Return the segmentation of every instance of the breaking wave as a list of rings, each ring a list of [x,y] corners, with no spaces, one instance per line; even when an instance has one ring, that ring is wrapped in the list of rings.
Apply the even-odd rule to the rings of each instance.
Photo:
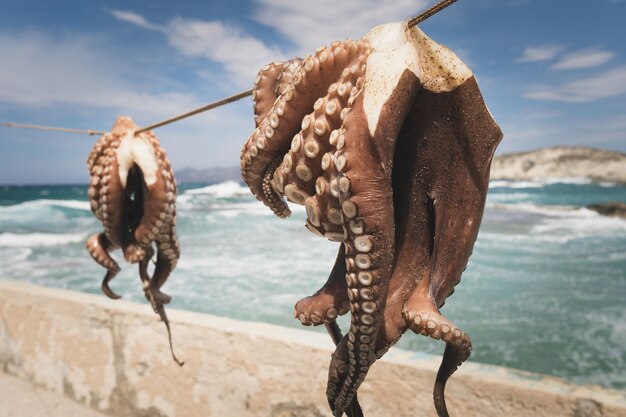
[[[0,247],[32,247],[57,246],[83,242],[87,236],[85,233],[64,234],[40,233],[18,234],[16,233],[0,233]]]

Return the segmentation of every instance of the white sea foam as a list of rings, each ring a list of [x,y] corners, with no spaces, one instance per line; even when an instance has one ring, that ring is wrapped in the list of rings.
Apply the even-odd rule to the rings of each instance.
[[[203,210],[209,212],[206,218],[209,222],[215,221],[217,216],[224,218],[233,218],[241,216],[273,216],[272,212],[260,202],[253,197],[248,188],[234,181],[225,182],[201,188],[188,190],[177,198],[177,206],[182,210]],[[290,208],[293,213],[304,213],[304,207],[293,204],[290,204]]]
[[[68,234],[32,233],[28,234],[4,233],[0,233],[0,247],[30,247],[53,246],[57,246],[81,242],[85,240],[86,236],[84,233]]]
[[[487,196],[487,201],[492,202],[501,202],[520,201],[524,201],[529,199],[533,197],[530,193],[518,192],[514,192],[510,193],[489,193]]]
[[[248,188],[243,186],[237,182],[233,181],[229,181],[196,189],[187,190],[183,195],[210,195],[218,199],[231,198],[250,195]]]
[[[545,178],[541,178],[533,180],[494,180],[489,182],[489,188],[512,188],[516,189],[537,188],[541,188],[549,185],[558,184],[566,184],[581,185],[590,184],[593,182],[591,179],[582,177],[549,177]]]
[[[519,211],[528,213],[539,214],[546,216],[566,216],[571,215],[576,216],[576,212],[580,210],[585,210],[590,212],[590,210],[577,208],[573,206],[557,205],[537,205],[530,203],[521,203],[500,204],[498,203],[488,203],[485,207],[513,211]]]
[[[13,205],[5,206],[0,206],[0,212],[16,212],[29,209],[36,209],[46,207],[59,207],[89,211],[90,207],[89,202],[77,200],[65,200],[43,199],[38,200],[28,201]]]
[[[527,181],[500,180],[495,180],[489,182],[489,188],[512,188],[516,189],[531,188],[540,188],[545,186],[545,184],[541,182]]]
[[[514,204],[488,204],[487,207],[500,210],[515,211],[540,215],[540,220],[523,234],[513,234],[489,233],[481,232],[481,236],[495,240],[505,240],[511,242],[515,241],[519,242],[526,241],[559,243],[563,244],[577,239],[619,236],[626,236],[626,220],[620,218],[604,216],[592,210],[572,206],[556,205],[544,206],[527,203],[516,203]]]
[[[0,265],[3,265],[3,267],[10,267],[25,262],[30,254],[32,253],[32,249],[28,248],[20,247],[7,247],[7,248],[0,250]]]
[[[547,217],[540,223],[534,226],[531,231],[546,235],[559,236],[562,242],[565,242],[579,238],[594,237],[625,236],[626,232],[626,220],[620,218],[604,216],[585,208],[572,210],[561,216]]]

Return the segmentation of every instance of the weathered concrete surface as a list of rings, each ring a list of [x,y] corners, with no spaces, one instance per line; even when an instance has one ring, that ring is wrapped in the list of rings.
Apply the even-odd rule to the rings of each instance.
[[[181,369],[170,358],[164,327],[146,306],[81,293],[44,288],[22,283],[0,282],[0,365],[3,371],[67,396],[94,409],[119,417],[208,416],[318,417],[330,415],[324,395],[331,345],[329,340],[321,334],[182,311],[169,310],[177,354],[187,362]],[[447,395],[451,416],[514,417],[520,416],[547,417],[626,417],[626,393],[568,384],[560,380],[493,367],[468,363],[450,380]],[[435,416],[431,395],[438,359],[393,348],[382,361],[376,363],[359,393],[366,417]]]
[[[39,387],[28,381],[0,372],[0,417],[40,417],[44,416],[55,417],[106,417],[106,414],[100,413],[85,406],[77,403],[71,399],[53,392],[47,389]]]

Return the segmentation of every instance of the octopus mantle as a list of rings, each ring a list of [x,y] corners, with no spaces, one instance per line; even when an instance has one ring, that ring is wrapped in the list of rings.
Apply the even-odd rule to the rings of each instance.
[[[252,192],[281,218],[291,213],[283,198],[306,207],[306,228],[341,245],[337,261],[324,287],[296,304],[296,315],[305,325],[327,323],[350,310],[352,314],[350,330],[338,345],[331,361],[327,390],[328,402],[337,417],[348,408],[373,362],[387,351],[407,329],[447,343],[434,391],[436,409],[441,416],[447,415],[443,389],[448,378],[471,353],[470,337],[438,311],[457,284],[471,254],[484,209],[491,159],[502,134],[487,108],[471,71],[450,50],[432,41],[419,28],[409,28],[406,22],[378,26],[359,41],[348,40],[317,49],[314,55],[264,67],[257,78],[254,96],[257,128],[244,145],[241,156],[242,175]]]

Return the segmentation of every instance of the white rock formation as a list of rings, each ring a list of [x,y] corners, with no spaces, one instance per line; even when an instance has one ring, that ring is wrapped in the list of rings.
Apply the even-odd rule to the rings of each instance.
[[[595,181],[604,182],[626,183],[626,154],[618,152],[585,147],[568,147],[560,146],[547,148],[526,152],[496,156],[493,161],[491,173],[491,180],[503,179],[518,180],[535,180],[545,178],[561,178],[565,177],[578,178],[587,178]]]

